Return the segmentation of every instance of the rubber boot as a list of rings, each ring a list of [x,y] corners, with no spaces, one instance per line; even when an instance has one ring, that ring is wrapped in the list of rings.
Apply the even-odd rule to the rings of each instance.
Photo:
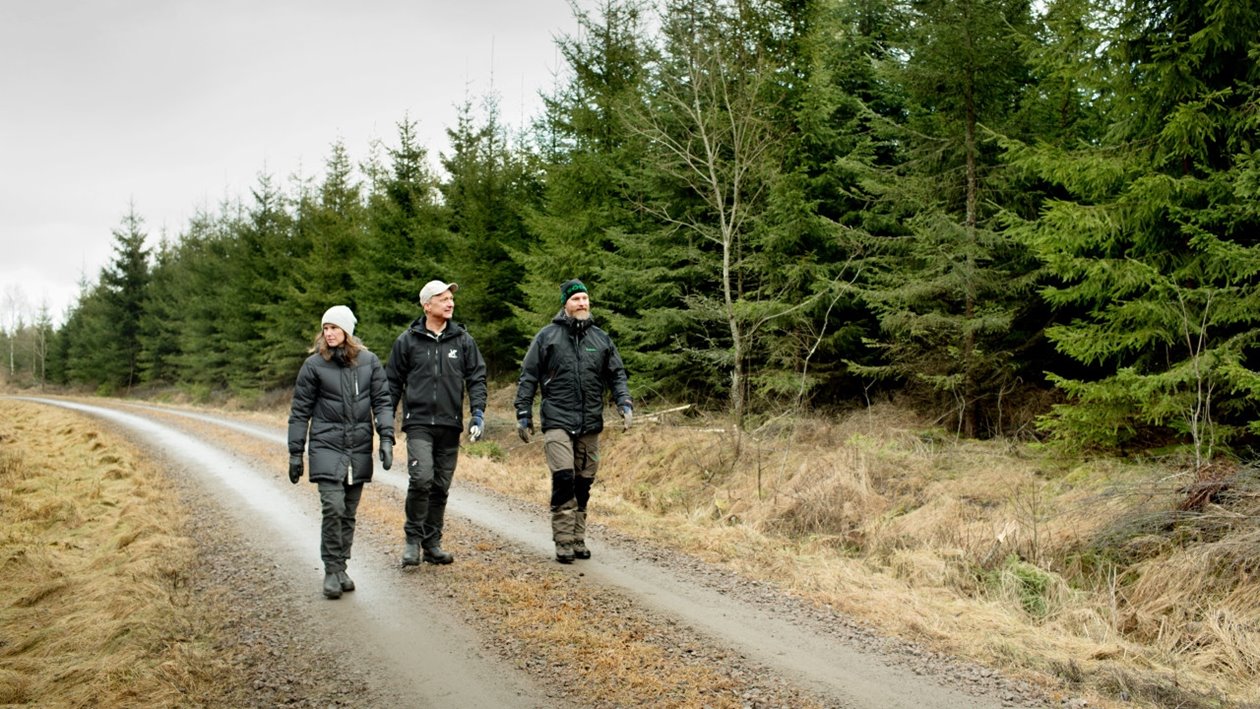
[[[330,599],[337,599],[341,597],[343,591],[337,573],[326,573],[323,585],[323,592],[324,596]]]
[[[454,559],[452,554],[443,550],[438,546],[428,547],[423,550],[423,562],[431,564],[448,564],[452,563]]]
[[[351,592],[355,590],[355,585],[352,579],[348,575],[344,570],[336,573],[340,587],[343,592]]]
[[[572,546],[574,557],[578,559],[591,559],[591,553],[585,544],[586,517],[587,515],[586,510],[580,508],[575,511],[573,530],[574,541]]]
[[[405,543],[404,550],[402,557],[402,566],[415,566],[420,564],[420,544],[409,541]]]

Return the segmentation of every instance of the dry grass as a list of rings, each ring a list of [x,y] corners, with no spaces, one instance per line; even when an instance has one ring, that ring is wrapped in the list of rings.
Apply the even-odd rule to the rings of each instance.
[[[957,440],[891,407],[872,409],[839,421],[782,421],[744,438],[741,459],[731,459],[732,440],[717,421],[641,425],[629,434],[605,433],[600,475],[592,502],[592,521],[669,544],[863,618],[887,631],[1002,668],[1053,688],[1153,706],[1232,706],[1260,702],[1255,678],[1260,665],[1260,504],[1259,485],[1234,484],[1232,498],[1193,515],[1177,512],[1183,478],[1160,466],[1081,461],[1071,469],[1025,445]],[[467,458],[461,462],[460,477],[516,495],[545,501],[548,487],[540,447],[503,435],[506,462]]]
[[[35,703],[46,706],[164,706],[213,705],[223,697],[217,686],[227,665],[220,649],[214,647],[213,622],[205,617],[185,585],[185,571],[194,556],[192,541],[178,534],[182,524],[177,503],[163,485],[160,471],[145,462],[143,455],[86,417],[22,402],[0,401],[0,570],[5,584],[0,608],[0,705]]]
[[[1260,667],[1260,479],[1243,474],[1199,511],[1183,512],[1186,478],[1161,465],[1054,460],[1026,445],[956,440],[892,407],[867,410],[841,420],[781,419],[746,437],[738,460],[719,420],[643,422],[629,434],[605,433],[602,466],[592,502],[592,521],[687,551],[857,616],[891,633],[982,662],[1103,705],[1124,698],[1127,706],[1226,707],[1260,703],[1255,671]],[[494,615],[503,632],[543,647],[558,640],[532,635],[562,626],[558,613],[585,613],[587,605],[550,586],[561,580],[529,569],[493,570],[469,562],[451,571],[484,608],[534,608],[538,616]],[[508,417],[510,390],[495,391],[489,416],[491,442],[506,454],[501,461],[464,456],[457,477],[542,504],[550,491],[540,443],[520,444]],[[401,506],[365,497],[364,514],[396,530]],[[625,648],[639,639],[634,634],[582,639],[584,647]],[[643,669],[624,664],[601,672],[627,684]],[[576,651],[572,659],[557,659],[568,671],[587,666],[595,655]],[[537,595],[538,588],[554,591],[557,607]],[[278,424],[284,414],[274,411],[258,417]],[[519,604],[521,593],[533,593],[535,601]],[[277,456],[276,475],[283,475],[283,456]]]

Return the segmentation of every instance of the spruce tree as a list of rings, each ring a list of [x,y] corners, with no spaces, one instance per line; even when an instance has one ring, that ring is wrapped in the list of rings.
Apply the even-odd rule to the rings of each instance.
[[[144,245],[147,235],[143,228],[143,219],[137,214],[133,205],[114,231],[114,258],[110,265],[102,269],[98,288],[94,293],[95,301],[86,308],[84,316],[91,320],[87,328],[102,336],[79,349],[84,359],[80,366],[96,371],[91,379],[109,391],[117,387],[129,389],[140,382],[138,355],[141,348],[139,339],[149,280],[149,250]]]
[[[994,142],[986,139],[986,131],[1018,131],[1021,98],[1032,86],[1022,48],[1032,29],[1029,5],[1023,0],[917,0],[911,3],[904,62],[890,77],[905,89],[907,120],[897,139],[905,146],[903,158],[881,186],[891,219],[876,256],[868,261],[867,300],[879,317],[884,364],[863,370],[873,376],[895,377],[913,390],[926,391],[935,410],[946,415],[961,434],[974,435],[995,429],[984,422],[1000,410],[1002,394],[1015,381],[1014,352],[1028,339],[1012,330],[1020,310],[1029,300],[1034,264],[1022,255],[1019,243],[1003,234],[994,214],[1007,188]]]
[[[421,314],[417,296],[423,284],[432,279],[453,280],[441,266],[449,258],[451,238],[446,226],[448,210],[441,203],[438,181],[429,163],[427,149],[418,143],[415,121],[404,119],[398,126],[398,145],[386,149],[389,160],[387,166],[369,162],[366,170],[370,183],[366,210],[364,243],[358,254],[353,276],[361,324],[356,331],[366,345],[386,359],[396,337]]]
[[[641,101],[649,55],[645,32],[645,4],[636,0],[611,0],[600,5],[598,17],[575,8],[578,33],[561,37],[556,44],[566,64],[565,82],[544,98],[545,111],[535,129],[535,144],[545,172],[545,188],[539,208],[527,212],[527,225],[533,240],[528,251],[513,256],[525,267],[523,290],[526,327],[531,331],[546,323],[559,310],[558,285],[565,280],[578,277],[590,286],[601,324],[611,330],[621,329],[608,323],[634,317],[644,294],[605,274],[614,234],[635,230],[639,216],[627,192],[626,169],[642,160],[642,147],[621,119],[628,108]],[[636,347],[623,351],[632,369],[639,369]]]
[[[236,223],[232,238],[223,244],[227,249],[226,280],[217,287],[222,303],[222,340],[210,345],[224,350],[230,363],[226,371],[227,382],[235,394],[250,396],[280,382],[275,373],[262,366],[260,359],[268,353],[274,354],[280,349],[268,337],[268,327],[274,324],[267,318],[268,310],[290,295],[285,286],[291,246],[293,218],[289,211],[290,198],[274,185],[270,175],[260,174],[256,188],[251,189],[253,201],[242,220]]]
[[[179,330],[184,316],[178,307],[179,293],[185,285],[176,247],[163,238],[159,244],[151,271],[138,334],[139,351],[137,355],[141,381],[145,383],[157,383],[172,384],[178,382],[177,357],[179,350]]]
[[[226,386],[234,369],[239,367],[226,344],[233,319],[241,317],[239,302],[230,292],[239,276],[234,276],[236,248],[234,242],[243,220],[243,207],[238,203],[224,203],[216,214],[200,210],[193,216],[177,247],[181,287],[173,293],[171,308],[180,314],[178,353],[175,357],[181,383],[189,387],[195,398],[202,398],[212,390]]]
[[[1077,444],[1117,447],[1171,439],[1188,444],[1194,466],[1206,465],[1222,446],[1246,431],[1260,431],[1260,409],[1255,403],[1260,381],[1255,368],[1257,321],[1260,317],[1260,215],[1256,207],[1258,176],[1255,154],[1260,98],[1260,8],[1252,2],[1152,0],[1130,2],[1118,8],[1106,57],[1116,72],[1107,121],[1112,128],[1096,145],[1016,147],[1013,159],[1063,190],[1022,233],[1057,280],[1042,291],[1049,302],[1079,315],[1048,332],[1060,350],[1091,369],[1085,376],[1053,376],[1070,399],[1044,422],[1050,431]]]
[[[356,181],[353,167],[343,143],[336,140],[325,163],[325,175],[318,187],[300,186],[291,225],[270,256],[277,279],[278,298],[263,307],[267,322],[259,346],[266,387],[291,384],[307,354],[314,336],[320,329],[319,317],[332,305],[346,305],[362,318],[354,286],[354,271],[365,230],[364,208],[360,182]]]
[[[525,269],[511,256],[526,251],[530,242],[524,216],[527,209],[537,204],[541,190],[536,172],[525,152],[512,145],[499,119],[496,99],[487,97],[483,119],[479,124],[470,104],[464,103],[455,128],[447,129],[452,151],[441,158],[448,177],[441,185],[444,203],[450,211],[451,253],[434,278],[458,283],[456,319],[470,329],[487,363],[490,377],[517,372],[520,358],[529,336],[515,309],[524,300],[520,286]]]

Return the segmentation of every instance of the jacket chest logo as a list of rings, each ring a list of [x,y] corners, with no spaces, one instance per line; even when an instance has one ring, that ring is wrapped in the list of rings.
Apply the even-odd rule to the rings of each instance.
[[[458,348],[454,348],[450,350],[449,349],[447,357],[450,359],[458,359]]]

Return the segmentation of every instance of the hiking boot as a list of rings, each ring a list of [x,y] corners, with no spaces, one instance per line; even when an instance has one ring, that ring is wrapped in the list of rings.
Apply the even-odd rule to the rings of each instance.
[[[583,540],[576,540],[572,546],[573,556],[577,559],[591,559],[591,552],[586,546]]]
[[[433,547],[431,548],[425,548],[423,552],[423,561],[430,564],[449,564],[453,562],[453,555],[444,551],[439,547]]]
[[[556,542],[556,560],[565,564],[572,563],[575,557],[573,546],[571,543],[563,542]]]
[[[355,590],[355,585],[352,579],[348,576],[347,572],[343,570],[336,574],[340,587],[343,592],[351,592]]]
[[[323,594],[330,599],[336,599],[341,597],[342,593],[342,587],[340,582],[336,573],[326,573],[323,585]]]
[[[404,552],[402,558],[402,566],[415,566],[420,564],[420,548],[418,543],[406,542],[404,548]]]

